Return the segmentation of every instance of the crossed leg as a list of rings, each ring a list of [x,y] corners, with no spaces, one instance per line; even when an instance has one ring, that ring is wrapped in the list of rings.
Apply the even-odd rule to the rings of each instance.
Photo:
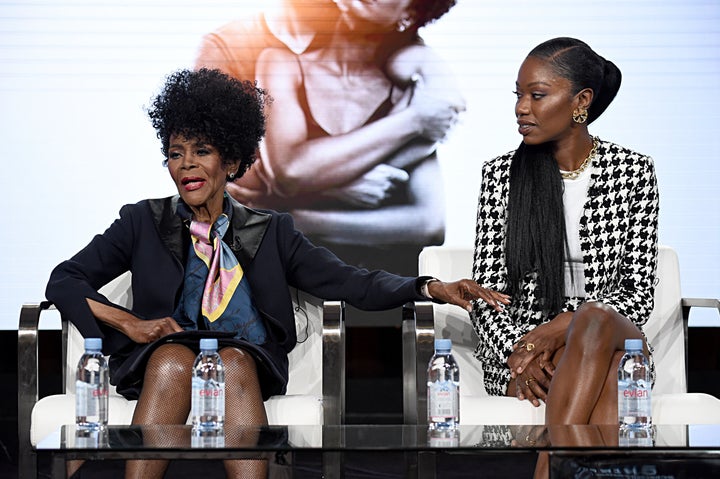
[[[642,333],[633,323],[610,307],[598,302],[591,302],[582,304],[574,314],[566,334],[566,345],[560,353],[548,393],[546,409],[546,424],[615,424],[617,420],[617,368],[624,351],[624,341],[629,338],[642,339]]]
[[[639,339],[644,338],[636,325],[610,307],[598,302],[588,302],[580,306],[573,316],[566,334],[566,345],[555,354],[554,360],[556,368],[547,394],[545,420],[546,425],[580,424],[617,425],[617,368],[623,353],[625,339]],[[548,477],[548,455],[540,452],[535,473],[536,478]],[[647,346],[644,353],[648,354]]]

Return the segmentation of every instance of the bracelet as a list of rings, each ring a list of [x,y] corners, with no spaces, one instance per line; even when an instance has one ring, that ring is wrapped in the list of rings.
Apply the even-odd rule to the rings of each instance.
[[[431,278],[427,280],[426,280],[422,286],[421,287],[421,294],[427,298],[429,299],[433,299],[429,292],[429,288],[428,287],[429,283],[434,282],[439,282],[440,280],[436,278]]]

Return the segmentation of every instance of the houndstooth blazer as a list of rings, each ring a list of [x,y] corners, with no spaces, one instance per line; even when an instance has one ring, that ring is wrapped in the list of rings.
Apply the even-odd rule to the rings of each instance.
[[[652,311],[657,255],[658,193],[653,162],[651,158],[610,142],[600,141],[596,158],[592,162],[588,197],[580,224],[580,241],[583,254],[586,298],[567,298],[562,311],[573,311],[584,301],[600,301],[612,307],[640,327],[647,321]],[[537,283],[535,274],[525,277],[519,292],[502,312],[496,312],[484,302],[476,302],[470,319],[480,340],[474,355],[482,362],[486,389],[490,395],[504,395],[510,378],[507,360],[515,343],[530,330],[549,319],[541,310],[535,295]],[[473,276],[480,285],[500,291],[506,291],[508,286],[504,247],[511,158],[513,151],[483,164],[482,183],[478,206]]]

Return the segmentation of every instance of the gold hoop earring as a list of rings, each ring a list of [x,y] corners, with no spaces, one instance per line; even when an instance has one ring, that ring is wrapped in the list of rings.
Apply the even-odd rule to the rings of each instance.
[[[582,124],[586,122],[588,117],[588,113],[587,109],[583,108],[579,108],[581,109],[577,109],[573,112],[572,117],[573,121],[579,124]]]

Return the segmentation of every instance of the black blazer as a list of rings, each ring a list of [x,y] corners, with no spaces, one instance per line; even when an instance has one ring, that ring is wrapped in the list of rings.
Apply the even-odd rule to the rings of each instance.
[[[52,270],[45,296],[56,305],[61,314],[76,325],[84,337],[102,337],[104,354],[110,354],[111,382],[118,386],[118,392],[133,399],[139,394],[146,360],[152,350],[167,338],[148,345],[138,345],[118,331],[96,320],[89,309],[85,298],[113,305],[96,290],[127,271],[132,271],[133,314],[142,319],[155,319],[172,315],[180,295],[189,245],[189,232],[175,212],[179,196],[146,200],[122,208],[118,219],[101,235],[97,235],[85,248]],[[326,300],[343,300],[360,309],[381,310],[399,306],[406,302],[425,299],[419,292],[420,278],[401,277],[384,271],[369,271],[345,264],[327,249],[315,246],[301,233],[295,229],[290,215],[269,211],[252,210],[231,199],[233,208],[230,228],[223,239],[233,250],[249,281],[254,303],[264,320],[269,340],[258,347],[242,341],[236,342],[240,346],[251,350],[269,375],[260,379],[264,398],[285,392],[288,376],[288,354],[296,344],[295,319],[289,285]]]

